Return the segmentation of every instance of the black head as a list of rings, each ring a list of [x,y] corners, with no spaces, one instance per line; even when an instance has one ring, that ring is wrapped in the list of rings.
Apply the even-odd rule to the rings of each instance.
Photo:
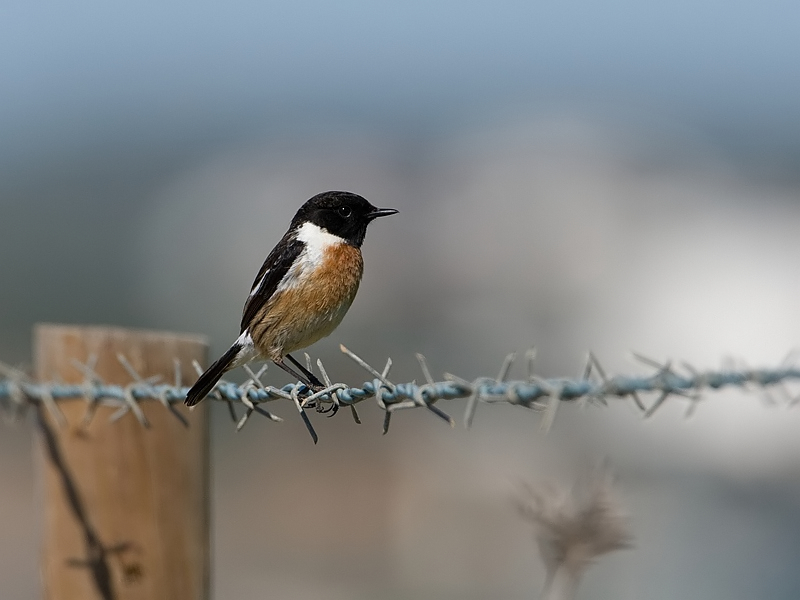
[[[375,218],[394,214],[399,211],[392,209],[378,209],[371,204],[363,197],[353,193],[340,191],[329,191],[314,196],[301,206],[292,221],[291,228],[296,229],[306,222],[310,222],[343,239],[349,244],[360,247],[364,239],[368,224]]]

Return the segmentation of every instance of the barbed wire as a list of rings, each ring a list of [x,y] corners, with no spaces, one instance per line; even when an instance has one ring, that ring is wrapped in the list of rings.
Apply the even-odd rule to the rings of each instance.
[[[361,423],[355,405],[372,398],[385,413],[382,432],[387,434],[393,413],[404,409],[424,408],[455,427],[455,420],[435,404],[441,400],[467,399],[463,420],[465,428],[472,425],[478,404],[507,403],[542,413],[541,427],[546,431],[552,426],[560,402],[606,405],[609,398],[630,399],[645,418],[649,418],[673,395],[688,400],[687,417],[693,413],[705,392],[731,386],[747,389],[759,388],[771,404],[777,403],[766,389],[772,387],[780,390],[788,406],[800,403],[800,397],[790,395],[785,382],[800,379],[800,369],[795,364],[797,353],[792,351],[777,367],[756,369],[730,364],[719,370],[700,371],[688,363],[680,363],[680,373],[671,361],[660,362],[633,352],[635,360],[655,371],[642,375],[608,375],[595,356],[589,352],[581,377],[575,378],[541,378],[534,373],[535,348],[525,353],[526,380],[508,380],[508,374],[516,359],[516,354],[508,354],[496,377],[479,377],[470,381],[445,372],[442,381],[434,381],[424,356],[416,354],[425,382],[392,383],[388,378],[393,362],[389,358],[381,372],[376,369],[342,345],[342,351],[374,378],[358,388],[342,383],[332,383],[321,361],[316,364],[327,387],[315,392],[299,382],[278,388],[261,383],[266,364],[257,373],[245,364],[249,379],[241,384],[221,380],[207,398],[226,403],[238,431],[257,413],[273,421],[284,420],[261,406],[276,400],[292,401],[316,443],[317,435],[306,414],[307,409],[334,416],[341,407],[349,407],[355,422]],[[106,384],[95,371],[97,356],[90,356],[86,363],[72,362],[85,378],[81,384],[39,383],[20,370],[0,363],[0,401],[9,420],[19,420],[31,405],[43,405],[60,427],[67,426],[67,420],[57,404],[62,401],[80,399],[88,405],[79,427],[88,427],[100,406],[117,408],[110,418],[112,422],[132,413],[142,426],[150,427],[139,403],[146,401],[158,401],[187,427],[189,421],[176,409],[184,400],[189,388],[183,385],[180,361],[175,361],[173,383],[160,383],[160,377],[143,378],[123,355],[116,358],[132,378],[128,385]],[[639,395],[647,393],[655,394],[654,400],[647,407]],[[237,403],[246,409],[242,416],[237,415]],[[307,367],[311,370],[311,358],[306,354]],[[195,362],[193,366],[200,375],[202,368]]]

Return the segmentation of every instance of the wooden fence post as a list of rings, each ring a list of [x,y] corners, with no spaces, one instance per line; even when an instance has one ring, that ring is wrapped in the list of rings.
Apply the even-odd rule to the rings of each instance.
[[[141,405],[150,427],[145,429],[130,412],[112,424],[108,418],[116,409],[101,406],[88,426],[81,425],[88,404],[80,399],[59,402],[68,424],[61,427],[44,408],[37,409],[39,431],[37,436],[44,493],[44,540],[42,556],[42,578],[46,600],[207,600],[209,596],[209,463],[207,406],[201,405],[190,414],[182,405],[179,409],[191,425],[187,427],[157,401],[145,400]],[[36,325],[34,338],[35,372],[38,381],[84,382],[85,376],[73,363],[86,363],[90,356],[98,357],[94,370],[105,383],[127,385],[133,381],[116,356],[121,353],[143,378],[159,374],[167,383],[174,379],[174,359],[179,359],[185,385],[197,378],[191,360],[205,364],[207,347],[203,337],[105,327]]]

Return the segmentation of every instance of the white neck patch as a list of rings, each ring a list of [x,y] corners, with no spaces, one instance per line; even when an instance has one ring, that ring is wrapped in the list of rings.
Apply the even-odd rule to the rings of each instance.
[[[297,230],[296,239],[304,243],[305,247],[302,252],[297,258],[275,291],[283,291],[287,289],[302,285],[305,280],[314,273],[316,268],[321,266],[325,258],[325,251],[333,246],[347,243],[341,237],[333,235],[322,228],[310,222],[306,222]]]
[[[317,265],[322,258],[324,251],[329,247],[341,244],[346,243],[344,239],[330,233],[324,229],[310,222],[305,222],[297,231],[297,239],[305,244],[304,256],[304,260]]]
[[[285,276],[283,281],[279,285],[277,289],[282,290],[298,285],[302,276],[311,272],[322,263],[326,249],[336,245],[346,243],[344,239],[329,233],[324,229],[310,222],[305,222],[296,232],[296,239],[304,243],[305,247]],[[268,269],[259,281],[255,283],[248,297],[254,296],[261,288],[266,278],[270,274]]]

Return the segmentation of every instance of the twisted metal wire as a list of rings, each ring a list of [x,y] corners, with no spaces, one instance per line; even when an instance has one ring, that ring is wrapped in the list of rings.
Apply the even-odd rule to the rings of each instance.
[[[574,401],[605,405],[610,398],[630,399],[646,418],[651,417],[670,396],[682,396],[689,401],[687,416],[692,414],[705,391],[727,387],[760,388],[772,404],[776,402],[765,388],[774,387],[781,391],[790,406],[800,402],[800,397],[792,397],[783,384],[800,378],[800,369],[794,363],[796,353],[790,353],[777,367],[757,369],[731,366],[718,370],[700,371],[684,362],[679,373],[670,361],[662,363],[634,353],[634,358],[654,371],[644,375],[608,375],[594,355],[589,354],[581,378],[540,378],[533,371],[535,349],[524,354],[529,376],[524,380],[508,380],[508,373],[516,358],[514,353],[506,357],[496,377],[481,377],[468,381],[446,372],[442,381],[434,381],[423,355],[416,355],[426,383],[393,383],[388,378],[392,363],[390,358],[380,372],[342,345],[341,350],[371,375],[372,379],[357,387],[331,382],[321,361],[316,364],[327,387],[316,393],[299,383],[278,388],[262,384],[261,377],[266,366],[257,373],[245,366],[250,378],[241,385],[221,380],[207,398],[226,403],[237,429],[241,429],[255,412],[273,421],[283,421],[261,405],[277,400],[290,400],[303,418],[315,443],[318,439],[304,411],[313,410],[323,413],[335,413],[342,407],[349,407],[356,422],[360,423],[355,405],[373,397],[385,413],[383,432],[387,433],[392,413],[403,409],[424,408],[454,426],[454,419],[435,405],[440,401],[467,398],[463,421],[466,428],[471,426],[478,404],[506,403],[542,412],[541,426],[546,431],[551,427],[561,402]],[[132,377],[126,386],[107,384],[94,372],[95,357],[74,365],[86,376],[83,384],[37,383],[19,370],[0,363],[0,402],[12,420],[20,418],[30,405],[43,405],[61,427],[67,423],[57,404],[62,400],[83,399],[87,406],[81,426],[88,426],[100,405],[116,408],[110,419],[115,421],[130,413],[145,427],[150,426],[139,404],[144,401],[158,401],[186,426],[188,421],[175,407],[183,402],[189,388],[183,385],[180,366],[176,360],[174,382],[169,384],[141,377],[122,354],[118,359]],[[647,407],[640,397],[641,393],[655,393],[655,398]],[[236,413],[237,403],[246,408],[242,417]],[[312,361],[305,355],[310,369]],[[202,370],[195,362],[198,375]]]

